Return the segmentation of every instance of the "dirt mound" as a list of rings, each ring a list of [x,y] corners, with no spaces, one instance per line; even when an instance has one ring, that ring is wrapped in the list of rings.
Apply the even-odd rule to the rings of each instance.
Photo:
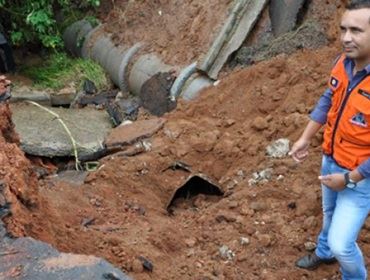
[[[176,111],[165,115],[166,122],[162,130],[146,141],[151,150],[135,156],[125,156],[113,155],[101,160],[100,168],[88,176],[83,185],[79,187],[48,180],[40,181],[39,200],[48,202],[45,206],[17,212],[7,220],[8,228],[14,235],[25,234],[49,242],[62,251],[95,255],[105,258],[129,273],[136,279],[302,279],[339,279],[337,266],[326,266],[313,273],[296,269],[293,264],[296,258],[305,252],[304,243],[313,240],[320,229],[321,219],[320,189],[317,177],[319,173],[321,152],[319,135],[314,139],[309,160],[299,166],[290,158],[274,159],[266,156],[266,146],[280,138],[296,139],[302,130],[315,103],[325,89],[331,64],[338,52],[336,47],[324,47],[315,51],[301,50],[292,55],[282,55],[249,68],[236,71],[222,79],[218,85],[205,91],[197,101],[191,103],[181,102]],[[225,193],[223,197],[200,194],[194,197],[183,197],[175,200],[170,213],[166,209],[170,198],[169,191],[174,190],[190,175],[186,170],[169,168],[176,162],[180,162],[195,173],[207,174],[210,179],[218,184]],[[255,172],[271,173],[267,181],[254,185],[249,183]],[[359,240],[366,256],[370,258],[370,241],[365,230]],[[143,10],[144,18],[156,12],[160,2],[154,1],[151,10]],[[144,259],[153,263],[153,272],[144,271],[142,263]],[[315,9],[329,5],[326,1],[313,1]],[[336,16],[321,15],[330,23]],[[151,5],[146,2],[135,2],[130,5]],[[338,8],[340,1],[335,1],[334,7]],[[334,32],[331,26],[329,32]]]
[[[287,33],[267,44],[261,46],[247,47],[242,47],[237,53],[233,64],[250,65],[260,61],[268,60],[280,54],[291,54],[295,52],[299,49],[317,49],[328,44],[325,32],[314,22],[306,23],[301,26],[295,31]]]
[[[24,232],[24,228],[28,223],[26,218],[30,218],[29,208],[35,207],[38,203],[37,192],[37,180],[35,175],[32,170],[31,165],[18,146],[19,142],[18,136],[14,133],[14,126],[12,122],[9,106],[5,104],[0,104],[0,173],[1,199],[0,206],[2,214],[6,215],[6,209],[8,204],[11,204],[12,212],[16,215],[21,214],[22,223],[20,223],[9,225],[13,230],[17,231]]]
[[[113,33],[114,42],[118,44],[130,45],[131,46],[139,42],[147,43],[146,50],[159,53],[166,63],[173,65],[186,65],[194,62],[199,56],[207,51],[228,13],[228,9],[233,1],[227,0],[209,0],[205,1],[197,0],[180,0],[172,1],[168,0],[154,1],[149,0],[141,1],[124,1],[114,1],[114,5],[109,5],[105,3],[102,8],[102,15],[103,21],[107,24],[106,28],[108,32]],[[110,12],[106,15],[106,11],[111,8]]]
[[[31,231],[25,232],[33,237],[48,241],[61,250],[74,253],[93,254],[103,257],[130,273],[136,279],[317,279],[332,277],[337,267],[324,268],[312,275],[293,267],[294,259],[304,251],[304,243],[312,240],[320,226],[320,193],[319,184],[316,180],[320,164],[320,137],[314,140],[311,159],[299,167],[290,159],[272,159],[265,156],[266,146],[275,140],[285,136],[294,141],[307,119],[307,115],[326,86],[326,77],[337,51],[330,48],[324,48],[319,51],[303,51],[289,57],[283,56],[234,73],[227,77],[217,86],[204,92],[199,100],[194,103],[181,103],[177,111],[166,115],[167,121],[162,131],[151,139],[152,151],[133,157],[112,157],[102,160],[102,166],[98,171],[89,175],[84,185],[78,188],[61,183],[44,181],[39,193],[43,200],[47,200],[49,212],[43,214],[42,219],[33,218],[33,225],[48,224],[42,232]],[[186,171],[167,169],[175,161],[185,162],[195,172],[206,174],[220,185],[226,193],[224,198],[202,195],[189,199],[182,198],[175,201],[172,215],[165,210],[169,197],[166,190],[176,187],[179,181],[187,176]],[[253,186],[248,183],[253,173],[271,167],[273,175],[269,182]],[[154,264],[153,273],[143,273],[142,267],[137,265],[139,256],[145,257]],[[11,224],[22,224],[25,218],[20,214],[10,218]],[[229,254],[221,254],[219,250],[223,245],[228,246]],[[367,244],[363,244],[366,253],[370,251]],[[40,216],[43,209],[34,211]]]

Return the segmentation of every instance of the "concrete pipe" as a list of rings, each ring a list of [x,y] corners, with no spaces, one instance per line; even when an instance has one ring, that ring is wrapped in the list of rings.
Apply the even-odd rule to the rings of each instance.
[[[180,94],[186,82],[193,74],[197,72],[197,62],[195,62],[182,70],[176,79],[171,89],[170,94],[170,98],[172,102],[176,101],[176,100]]]
[[[196,99],[199,95],[200,91],[204,89],[213,85],[214,81],[206,76],[198,74],[195,74],[186,82],[181,93],[182,98],[185,100],[190,101]]]
[[[116,47],[108,34],[103,31],[103,26],[100,25],[93,29],[91,27],[89,33],[84,35],[84,41],[78,52],[74,50],[72,42],[76,40],[72,38],[80,33],[74,31],[84,27],[83,22],[76,22],[68,28],[68,32],[65,33],[66,46],[68,45],[68,48],[73,54],[81,56],[86,59],[91,59],[100,64],[106,71],[114,83],[122,90],[127,91],[129,90],[127,69],[130,62],[133,57],[142,46],[142,44],[138,43],[131,47],[120,46]]]
[[[130,48],[123,46],[116,47],[108,36],[101,36],[96,40],[91,49],[90,58],[99,63],[106,71],[111,79],[121,90],[125,91],[129,91],[128,82],[128,78],[127,69],[130,62],[133,57],[141,47],[143,45],[139,43]]]
[[[115,46],[110,37],[103,29],[103,24],[93,29],[87,21],[80,21],[71,25],[66,31],[63,37],[65,41],[67,49],[73,54],[79,56],[92,59],[101,65],[106,71],[114,83],[123,91],[129,91],[138,96],[146,93],[149,89],[142,91],[143,85],[150,80],[149,86],[155,85],[161,88],[168,88],[168,95],[174,104],[178,96],[182,95],[184,99],[191,100],[195,98],[200,90],[211,85],[213,81],[207,77],[196,74],[196,62],[179,71],[179,67],[172,66],[165,63],[157,56],[153,53],[140,56],[132,65],[130,72],[128,73],[129,66],[135,55],[141,48],[142,44],[138,43],[131,47],[125,46]],[[177,71],[180,73],[174,82],[172,78]],[[76,44],[83,38],[82,46]],[[162,73],[168,76],[159,75]]]
[[[63,35],[63,39],[65,44],[66,49],[70,52],[73,56],[80,57],[82,53],[82,46],[86,37],[86,36],[93,28],[89,22],[85,20],[81,20],[76,22],[70,26],[66,29]]]
[[[104,36],[100,36],[100,37],[96,39],[95,43],[92,45],[90,55],[90,59],[91,59],[98,63],[106,70],[108,70],[107,68],[108,54],[116,48],[113,43],[108,37]],[[118,57],[115,59],[119,59]]]
[[[99,34],[100,29],[101,31],[102,25],[98,25],[88,33],[85,37],[85,39],[82,46],[81,53],[82,58],[87,59],[89,59],[91,56],[91,49],[94,44],[94,41]]]
[[[152,53],[153,54],[147,54],[140,57],[134,64],[131,70],[129,77],[129,87],[131,92],[136,95],[139,95],[142,87],[144,83],[156,74],[170,72],[174,67],[166,64],[161,61],[156,55]]]
[[[142,46],[142,43],[137,43],[132,47],[128,49],[117,48],[113,48],[108,54],[106,67],[105,68],[108,72],[112,80],[121,90],[125,91],[129,91],[128,80],[129,75],[128,74],[128,66],[134,55],[139,51]]]

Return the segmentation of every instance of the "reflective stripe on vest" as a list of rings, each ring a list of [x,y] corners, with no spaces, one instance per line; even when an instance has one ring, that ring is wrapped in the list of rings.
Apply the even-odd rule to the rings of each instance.
[[[332,105],[329,111],[324,133],[323,150],[325,154],[332,155],[339,165],[348,169],[353,170],[370,157],[370,75],[366,76],[361,82],[350,89],[348,88],[349,80],[345,69],[344,62],[345,56],[343,55],[338,61],[332,70],[329,85],[333,93],[332,98]]]

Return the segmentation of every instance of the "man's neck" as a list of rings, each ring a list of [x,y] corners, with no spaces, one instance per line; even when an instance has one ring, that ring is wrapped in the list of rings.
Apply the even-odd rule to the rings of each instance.
[[[362,59],[354,59],[354,63],[355,65],[354,69],[354,73],[358,73],[356,72],[363,70],[366,66],[370,64],[370,58],[366,58]]]

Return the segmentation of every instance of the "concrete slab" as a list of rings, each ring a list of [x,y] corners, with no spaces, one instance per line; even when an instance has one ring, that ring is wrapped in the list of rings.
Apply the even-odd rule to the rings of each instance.
[[[163,127],[165,120],[161,118],[157,118],[159,119],[154,119],[138,121],[127,125],[120,126],[112,130],[112,131],[105,141],[106,148],[111,148],[123,146],[132,144],[142,139],[150,137]]]
[[[12,89],[10,102],[18,102],[28,100],[40,103],[40,104],[49,105],[51,104],[51,98],[49,93],[43,91],[39,91],[32,89],[32,91],[29,87],[23,86],[21,87],[15,87]]]
[[[30,104],[22,103],[15,103],[10,105],[13,113],[12,119],[15,124],[15,131],[20,135],[21,143],[21,148],[27,153],[32,155],[49,157],[66,156],[73,156],[73,146],[71,140],[61,124],[54,116],[40,108]],[[78,154],[82,157],[88,157],[102,150],[104,139],[112,129],[110,120],[108,114],[104,111],[100,111],[90,108],[78,109],[48,108],[58,114],[65,123],[71,132],[78,145]]]
[[[307,0],[271,0],[270,5],[270,15],[272,27],[273,32],[276,37],[285,33],[292,31],[295,27],[297,22],[297,18],[302,8],[306,1]]]
[[[232,53],[239,49],[252,30],[265,6],[270,1],[266,0],[246,0],[235,2],[234,10],[230,15],[223,29],[213,44],[210,50],[203,61],[200,63],[199,69],[207,73],[209,77],[216,80],[220,71],[229,58]]]
[[[29,280],[33,279],[42,280],[68,280],[72,279],[87,280],[104,280],[108,279],[123,280],[130,280],[130,278],[121,271],[113,266],[103,259],[92,256],[88,256],[71,254],[61,253],[49,245],[31,238],[23,238],[13,239],[5,237],[3,233],[0,242],[0,254],[1,258],[0,267],[0,279],[8,279]],[[2,232],[5,232],[4,226],[0,225]]]

